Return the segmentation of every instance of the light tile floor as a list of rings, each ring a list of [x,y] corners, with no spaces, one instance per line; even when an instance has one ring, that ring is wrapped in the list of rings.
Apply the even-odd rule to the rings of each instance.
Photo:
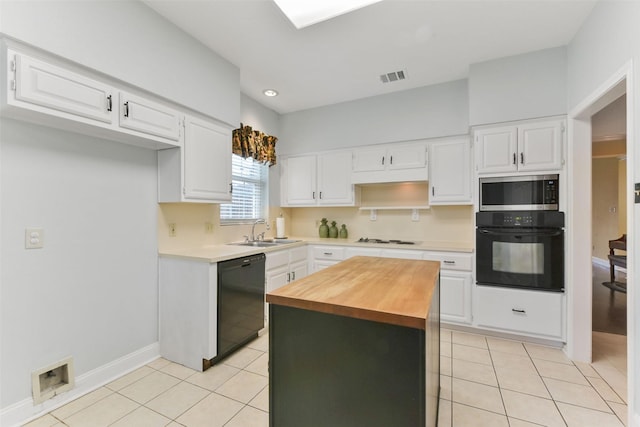
[[[441,336],[441,390],[439,427],[494,427],[558,426],[601,427],[626,425],[626,342],[608,334],[594,333],[594,364],[572,363],[559,349],[443,329]],[[27,427],[76,426],[98,427],[103,426],[129,427],[158,426],[180,427],[264,427],[268,426],[268,335],[263,335],[203,374],[160,358],[30,423]]]

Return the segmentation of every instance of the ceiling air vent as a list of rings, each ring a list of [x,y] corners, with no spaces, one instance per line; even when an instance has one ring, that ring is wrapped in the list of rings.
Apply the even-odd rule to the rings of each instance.
[[[384,83],[388,83],[403,80],[406,78],[406,73],[403,69],[399,71],[391,72],[390,73],[382,74],[380,76],[380,80]]]

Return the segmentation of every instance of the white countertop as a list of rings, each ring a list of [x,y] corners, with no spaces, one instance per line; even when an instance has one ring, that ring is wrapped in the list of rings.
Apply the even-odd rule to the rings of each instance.
[[[230,244],[224,244],[160,251],[159,256],[193,260],[213,263],[260,253],[267,253],[312,244],[317,244],[337,246],[368,247],[411,250],[458,252],[473,253],[473,243],[453,242],[423,242],[414,245],[381,243],[359,243],[353,238],[344,239],[336,238],[296,237],[287,237],[292,240],[300,240],[300,242],[284,244],[268,247],[256,247],[238,246]]]

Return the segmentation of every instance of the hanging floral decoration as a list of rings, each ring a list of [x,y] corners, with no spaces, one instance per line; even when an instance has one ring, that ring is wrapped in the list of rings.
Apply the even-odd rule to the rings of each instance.
[[[267,135],[262,132],[252,129],[252,127],[241,123],[241,127],[233,131],[232,146],[232,153],[245,158],[251,158],[263,163],[269,163],[269,167],[276,164],[276,156],[275,147],[278,137]]]

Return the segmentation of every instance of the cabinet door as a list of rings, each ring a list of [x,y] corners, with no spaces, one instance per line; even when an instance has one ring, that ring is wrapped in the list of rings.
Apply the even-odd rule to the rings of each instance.
[[[386,148],[355,148],[353,155],[353,172],[358,172],[381,171],[385,169],[385,164]]]
[[[50,109],[110,124],[113,120],[112,106],[116,101],[113,97],[114,90],[110,86],[60,67],[43,62],[22,54],[15,54],[16,80],[15,94],[17,100],[41,106]]]
[[[306,260],[301,262],[293,263],[289,266],[290,277],[290,281],[298,280],[307,276],[308,274],[308,266]]]
[[[290,279],[290,274],[287,266],[284,266],[265,271],[266,288],[266,292],[270,292],[275,290],[289,283]]]
[[[177,111],[158,103],[149,100],[145,98],[124,92],[120,92],[120,115],[119,123],[121,127],[169,139],[175,141],[180,140],[180,113]]]
[[[285,160],[286,164],[284,166],[285,169],[283,177],[284,181],[284,193],[286,196],[286,201],[285,205],[307,206],[316,204],[317,191],[316,180],[316,155],[310,156],[291,157]]]
[[[452,272],[442,269],[440,277],[440,306],[441,320],[447,322],[471,324],[471,284],[472,282],[471,273],[466,273]]]
[[[231,134],[230,130],[212,123],[192,117],[187,117],[185,121],[184,162],[184,197],[192,199],[214,201],[231,201]]]
[[[556,121],[526,124],[518,126],[518,153],[519,170],[527,171],[557,169],[561,169],[562,165],[562,146],[564,122],[561,119]]]
[[[388,170],[410,169],[423,168],[426,166],[426,145],[420,144],[414,144],[410,145],[394,147],[388,149]]]
[[[475,147],[477,171],[480,173],[505,172],[516,171],[518,166],[517,153],[517,128],[514,126],[489,129],[483,129],[475,131]]]
[[[318,197],[318,203],[321,205],[336,205],[340,204],[349,205],[354,205],[354,191],[351,183],[352,155],[351,151],[337,152],[318,155],[317,161]]]
[[[471,204],[471,183],[470,172],[471,164],[470,147],[469,140],[464,140],[447,142],[435,143],[430,146],[429,167],[430,204],[436,205],[457,204]]]

